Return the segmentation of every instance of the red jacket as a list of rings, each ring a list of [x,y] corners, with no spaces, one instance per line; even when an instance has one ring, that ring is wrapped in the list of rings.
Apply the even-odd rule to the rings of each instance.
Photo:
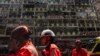
[[[50,49],[48,50],[44,49],[43,51],[42,49],[42,55],[45,56],[61,56],[61,53],[59,49],[55,44],[51,44],[50,47]]]
[[[72,50],[72,56],[89,56],[89,55],[88,51],[84,48],[81,48],[77,53],[76,48]]]
[[[35,48],[33,44],[31,43],[33,42],[27,41],[23,47],[21,48],[19,49],[21,50],[17,50],[19,51],[14,54],[14,53],[9,54],[9,56],[38,56],[38,53]]]

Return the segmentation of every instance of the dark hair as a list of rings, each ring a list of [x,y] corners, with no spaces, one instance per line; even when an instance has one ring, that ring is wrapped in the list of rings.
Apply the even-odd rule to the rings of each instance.
[[[50,36],[50,44],[53,43],[54,43],[54,37],[52,36]]]
[[[24,41],[29,40],[31,37],[29,35],[25,34],[26,35],[19,36],[19,38],[17,40],[21,42]]]
[[[47,44],[46,49],[49,49],[51,44],[56,42],[54,40],[55,37],[51,36],[50,37],[50,41],[48,45]]]
[[[29,30],[27,26],[19,26],[17,27],[11,31],[11,37],[14,38],[14,36],[18,35],[18,37],[23,37],[24,36],[25,38],[25,36],[29,37],[27,36],[32,34],[32,32],[30,30],[30,28]],[[17,39],[16,36],[15,39]],[[19,39],[20,39],[21,38],[19,38]]]

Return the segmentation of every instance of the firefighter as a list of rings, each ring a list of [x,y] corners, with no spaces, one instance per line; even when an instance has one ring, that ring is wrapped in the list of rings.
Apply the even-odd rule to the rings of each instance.
[[[42,44],[46,46],[42,51],[42,56],[61,56],[61,53],[59,49],[55,43],[54,45],[54,39],[55,35],[53,31],[49,29],[45,29],[47,30],[43,30],[41,34],[41,38]]]
[[[89,56],[89,54],[87,50],[87,49],[81,47],[81,43],[82,44],[80,39],[76,39],[75,43],[76,49],[75,47],[72,51],[72,56]]]
[[[30,39],[30,35],[32,34],[28,28],[27,26],[22,25],[20,26],[19,26],[12,30],[10,39],[9,48],[10,52],[8,56],[38,56],[38,55],[37,51],[35,47],[32,43]]]

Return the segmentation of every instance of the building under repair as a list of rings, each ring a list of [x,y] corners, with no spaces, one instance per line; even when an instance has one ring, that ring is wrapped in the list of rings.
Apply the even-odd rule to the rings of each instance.
[[[41,32],[44,29],[48,29],[46,28],[53,30],[55,33],[57,37],[64,39],[66,38],[81,37],[85,38],[99,36],[100,32],[100,19],[98,17],[96,12],[97,12],[95,7],[92,2],[94,1],[92,0],[0,0],[0,43],[1,47],[3,43],[4,44],[7,44],[10,36],[11,30],[15,27],[19,25],[27,25],[31,30],[34,34],[31,36],[35,37],[39,37]],[[37,45],[39,45],[38,42]],[[35,41],[37,41],[36,39]],[[3,45],[5,46],[7,45]]]

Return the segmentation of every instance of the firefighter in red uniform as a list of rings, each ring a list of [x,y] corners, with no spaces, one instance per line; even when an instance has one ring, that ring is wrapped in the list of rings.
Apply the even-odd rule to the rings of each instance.
[[[55,35],[53,31],[49,29],[45,29],[47,30],[43,30],[41,34],[41,38],[42,44],[46,46],[45,49],[42,50],[42,56],[61,56],[61,53],[59,49],[55,43],[54,45],[54,39]]]
[[[87,50],[87,49],[81,47],[81,40],[80,39],[76,39],[75,44],[76,46],[77,47],[72,50],[72,56],[89,56],[89,54]]]
[[[35,47],[30,40],[30,37],[31,33],[27,26],[22,26],[24,25],[20,26],[19,26],[14,29],[11,33],[10,41],[9,46],[9,48],[10,52],[8,56],[38,56],[38,55],[37,51]]]

